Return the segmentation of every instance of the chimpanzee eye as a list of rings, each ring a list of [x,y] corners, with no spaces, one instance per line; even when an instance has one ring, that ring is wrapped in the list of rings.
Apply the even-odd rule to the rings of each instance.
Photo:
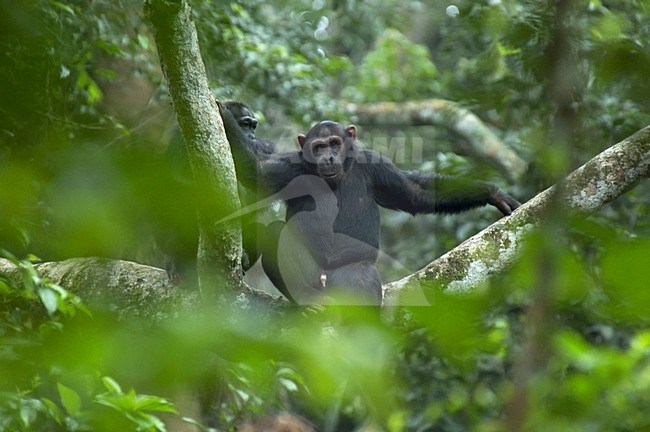
[[[329,145],[334,149],[338,149],[341,145],[341,141],[340,139],[336,137],[332,137],[329,141]]]
[[[257,121],[256,119],[248,118],[244,118],[239,121],[239,125],[242,129],[246,129],[255,130],[257,125]]]

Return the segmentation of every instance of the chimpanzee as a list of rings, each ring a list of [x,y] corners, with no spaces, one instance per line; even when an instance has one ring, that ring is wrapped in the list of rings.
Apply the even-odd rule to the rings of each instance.
[[[247,185],[256,182],[264,186],[267,194],[277,193],[287,203],[287,220],[279,235],[276,255],[263,251],[263,262],[275,259],[276,274],[271,277],[270,264],[265,265],[265,269],[278,288],[292,301],[302,304],[318,303],[327,298],[350,300],[349,296],[355,296],[358,303],[379,305],[382,300],[381,283],[375,265],[378,255],[380,224],[379,206],[411,213],[454,213],[489,204],[495,206],[506,216],[521,204],[491,184],[459,178],[431,175],[416,171],[406,172],[399,169],[387,158],[371,151],[356,148],[356,126],[344,127],[335,122],[324,121],[317,124],[305,135],[297,136],[302,151],[260,156],[255,150],[255,145],[241,131],[232,115],[222,107],[221,111],[240,181]]]
[[[263,157],[274,154],[276,150],[275,143],[268,140],[255,138],[255,130],[259,121],[254,116],[250,108],[241,102],[235,101],[227,101],[222,104],[235,118],[240,128],[248,140],[250,146],[259,157]],[[261,242],[258,237],[264,234],[265,230],[263,225],[257,221],[257,212],[253,212],[243,216],[241,223],[242,227],[242,242],[243,246],[242,263],[243,270],[248,270],[258,259],[260,255],[260,251],[257,244]],[[257,200],[257,181],[248,187],[240,188],[240,198],[242,206],[250,205]]]
[[[225,101],[222,104],[232,115],[236,120],[238,125],[245,135],[250,141],[249,143],[256,153],[269,155],[274,153],[276,149],[275,143],[269,141],[255,138],[255,130],[258,124],[258,121],[248,106],[241,102],[235,101]]]
[[[176,225],[175,229],[166,230],[163,234],[166,238],[158,240],[164,254],[164,265],[170,279],[176,281],[180,279],[195,279],[196,257],[198,242],[198,227],[191,227],[191,232],[182,233]],[[248,106],[242,102],[234,101],[226,101],[221,104],[231,115],[250,148],[260,157],[273,154],[275,150],[275,144],[271,141],[259,139],[254,136],[258,121]],[[175,184],[171,185],[170,189],[179,190],[178,200],[186,200],[190,197],[194,196],[193,181],[185,148],[180,131],[177,131],[169,146],[167,158],[174,172]],[[244,216],[242,222],[242,236],[243,244],[242,265],[245,271],[256,262],[260,255],[257,238],[258,233],[263,232],[264,225],[257,223],[255,212]],[[240,196],[243,206],[256,201],[257,194],[253,188],[240,188]],[[191,203],[176,203],[177,207],[186,208],[185,217],[193,219],[195,215],[195,206]]]

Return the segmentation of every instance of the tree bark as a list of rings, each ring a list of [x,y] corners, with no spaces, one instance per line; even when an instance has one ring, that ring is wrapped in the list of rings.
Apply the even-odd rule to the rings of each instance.
[[[218,224],[218,221],[235,212],[240,206],[234,165],[218,108],[209,87],[204,64],[199,49],[197,34],[190,7],[185,0],[146,0],[145,13],[151,24],[162,68],[186,146],[195,184],[201,188],[201,196],[206,198],[198,210],[198,221],[200,236],[198,252],[198,263],[199,285],[204,294],[215,295],[237,293],[242,287],[241,253],[241,233],[238,221]]]
[[[96,309],[114,313],[120,318],[135,318],[147,323],[157,322],[176,315],[184,311],[198,311],[206,304],[200,293],[186,289],[172,283],[164,270],[134,262],[94,257],[74,258],[62,261],[33,264],[41,277],[46,278],[80,296],[84,302]],[[257,310],[266,309],[277,309],[288,304],[286,300],[263,292],[242,287],[242,295],[236,297],[234,307],[245,309],[255,306]],[[20,282],[21,270],[8,260],[0,258],[0,273]]]
[[[447,128],[462,139],[461,147],[470,154],[489,163],[496,169],[511,183],[517,182],[525,173],[527,169],[527,163],[523,160],[509,147],[505,144],[475,115],[468,110],[453,102],[439,99],[401,103],[387,102],[368,104],[348,104],[345,110],[353,116],[354,121],[363,125],[404,126],[438,125]]]
[[[503,218],[413,274],[384,286],[385,305],[403,304],[401,296],[410,297],[410,302],[425,302],[421,289],[421,284],[432,285],[447,292],[467,292],[486,281],[493,275],[505,271],[516,259],[527,234],[538,227],[540,220],[552,199],[557,199],[556,208],[564,208],[567,217],[585,217],[634,187],[641,181],[650,177],[650,125],[628,138],[606,150],[569,175],[560,183],[542,192],[523,205],[510,216]]]

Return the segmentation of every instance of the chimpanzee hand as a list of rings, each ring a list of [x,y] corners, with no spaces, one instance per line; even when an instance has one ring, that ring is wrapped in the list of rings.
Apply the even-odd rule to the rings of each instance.
[[[223,118],[228,115],[229,111],[228,110],[221,101],[217,101],[217,106],[219,109],[219,114],[221,114],[221,118]]]
[[[496,207],[501,211],[503,215],[509,215],[522,204],[509,195],[496,188],[494,188],[491,193],[489,198],[488,203]]]
[[[221,101],[216,101],[219,110],[224,126],[226,132],[229,139],[237,132],[233,132],[239,128],[237,121],[229,106],[229,102],[222,103]]]
[[[309,318],[316,315],[323,313],[326,310],[324,306],[316,304],[314,304],[305,307],[301,314],[304,318]]]

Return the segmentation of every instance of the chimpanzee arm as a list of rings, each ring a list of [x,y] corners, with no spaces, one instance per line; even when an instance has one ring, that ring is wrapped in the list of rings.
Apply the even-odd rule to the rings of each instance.
[[[233,114],[219,102],[218,103],[226,134],[230,146],[239,180],[247,187],[255,188],[257,184],[258,159],[262,156],[255,152],[255,147],[252,141],[243,131],[239,126]]]
[[[415,171],[406,172],[397,168],[386,158],[378,158],[374,155],[376,162],[362,165],[369,171],[373,183],[375,198],[378,204],[384,207],[408,212],[413,214],[422,213],[455,213],[490,204],[498,208],[504,215],[508,215],[521,204],[516,200],[489,183],[456,177],[437,176]]]
[[[426,199],[426,195],[433,194],[436,212],[441,213],[454,213],[489,204],[495,206],[505,215],[509,215],[514,210],[520,206],[519,202],[490,183],[454,177],[435,175],[431,175],[416,171],[404,172],[404,174],[409,180],[420,187],[425,195],[419,195]]]
[[[291,180],[300,174],[300,159],[296,152],[280,154],[274,154],[268,144],[248,137],[239,126],[233,115],[219,103],[222,119],[233,157],[239,181],[247,187],[264,195],[276,193],[286,186]]]

